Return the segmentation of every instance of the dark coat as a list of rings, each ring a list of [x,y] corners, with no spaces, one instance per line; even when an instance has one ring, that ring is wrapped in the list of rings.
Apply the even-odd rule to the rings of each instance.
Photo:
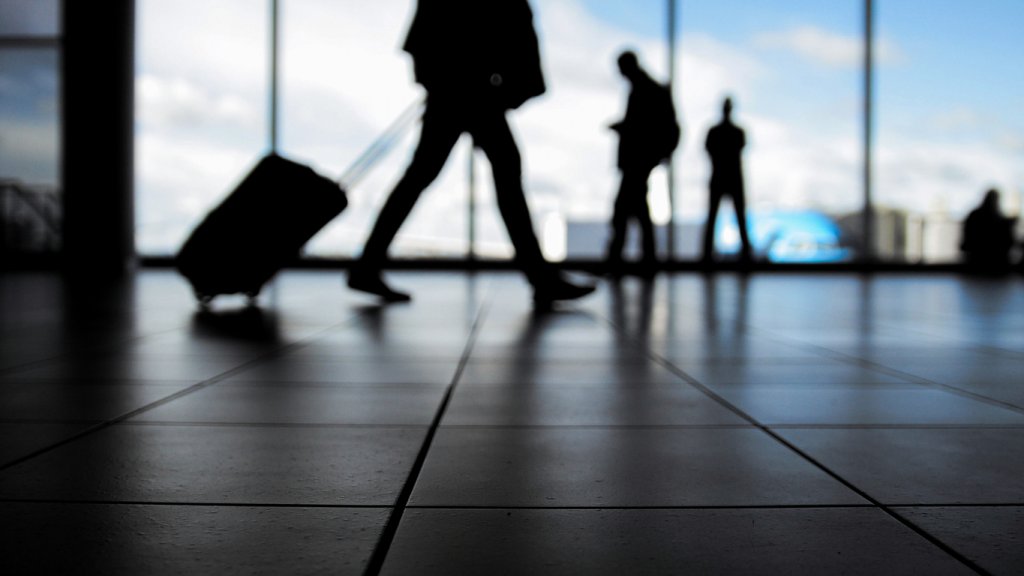
[[[997,207],[984,205],[971,211],[965,220],[963,226],[961,248],[968,260],[975,263],[1001,264],[1005,266],[1009,261],[1010,253],[1014,245],[1013,229],[1017,219],[1004,217],[999,211]]]
[[[403,47],[413,58],[416,79],[431,95],[462,99],[472,103],[494,103],[504,109],[516,108],[529,99],[544,93],[545,85],[540,60],[538,41],[533,25],[533,15],[527,0],[420,0]]]
[[[723,121],[709,130],[705,143],[705,147],[709,154],[712,164],[712,173],[710,183],[710,189],[713,194],[724,194],[743,195],[744,187],[741,154],[746,144],[745,134],[743,130],[731,122]]]
[[[651,169],[670,157],[678,144],[680,136],[680,130],[670,92],[667,87],[657,82],[641,71],[632,82],[624,118],[611,127],[619,133],[618,164],[619,169]]]

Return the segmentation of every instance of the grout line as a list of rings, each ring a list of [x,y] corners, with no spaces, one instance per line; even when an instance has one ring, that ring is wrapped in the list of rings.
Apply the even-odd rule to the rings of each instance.
[[[165,329],[146,334],[125,337],[119,340],[114,344],[103,344],[91,349],[83,350],[78,349],[73,352],[63,352],[44,358],[0,368],[0,377],[13,379],[17,378],[19,373],[28,371],[39,366],[58,361],[78,354],[87,353],[94,354],[99,358],[115,354],[116,348],[135,342],[187,329],[187,325]]]
[[[98,423],[67,438],[6,462],[0,464],[0,472],[100,431],[118,424],[192,393],[206,388],[242,372],[268,358],[275,357],[295,348],[301,348],[320,335],[352,321],[353,317],[318,331],[302,339],[286,344],[262,354],[253,359],[243,363],[220,374],[192,385],[168,396],[108,420]]]
[[[329,509],[371,509],[388,510],[392,508],[388,505],[353,504],[281,503],[236,502],[186,502],[152,501],[110,500],[90,500],[76,499],[72,500],[0,498],[0,504],[26,504],[43,505],[47,504],[62,505],[100,505],[119,506],[190,507],[287,508],[299,508],[306,509],[310,508]]]
[[[620,511],[697,510],[803,510],[880,509],[875,504],[746,504],[640,505],[632,506],[620,505],[586,506],[475,505],[407,505],[404,510],[458,510],[481,511],[491,510],[580,511],[596,511],[615,510]],[[394,506],[382,504],[340,504],[260,502],[191,502],[112,500],[20,498],[0,498],[0,504],[107,505],[170,507],[176,506],[189,507],[239,507],[274,508],[365,509],[392,510]],[[929,509],[934,508],[1024,508],[1024,502],[974,503],[955,502],[951,503],[929,502],[925,503],[890,503],[885,505],[891,508]]]
[[[415,485],[421,473],[435,436],[439,429],[458,382],[467,364],[482,322],[487,310],[487,301],[479,306],[463,352],[451,381],[439,406],[407,478],[385,525],[368,561],[364,572],[364,576],[379,576],[403,517]]]
[[[914,523],[872,496],[803,450],[722,397],[709,388],[667,361],[663,360],[667,368],[677,371],[681,378],[707,394],[712,398],[759,428],[766,434],[867,501],[944,552],[979,574],[990,574],[975,562]]]
[[[819,349],[824,356],[851,365],[867,368],[879,373],[898,378],[910,384],[946,391],[956,395],[1024,414],[1024,408],[1011,402],[1003,401],[956,386],[942,383],[891,367],[883,363],[840,351],[820,345],[802,342],[802,345]]]
[[[758,425],[750,424],[550,424],[443,424],[440,428],[454,430],[632,430],[700,430],[761,429]],[[209,421],[132,420],[121,422],[123,426],[186,427],[294,428],[425,429],[430,427],[431,423],[276,422],[239,421],[235,422]],[[1024,430],[1024,424],[895,424],[889,423],[871,424],[769,423],[764,425],[774,430]],[[96,425],[106,423],[105,419],[0,419],[0,425]]]
[[[412,423],[404,424],[400,423],[382,424],[350,423],[339,423],[263,422],[186,422],[164,421],[146,421],[137,420],[121,423],[125,426],[150,427],[181,427],[185,428],[196,427],[201,428],[205,427],[214,428],[260,428],[325,429],[429,429],[429,423]]]
[[[680,377],[685,382],[701,391],[710,398],[758,428],[763,432],[859,496],[966,566],[980,574],[989,574],[973,561],[893,510],[807,453],[737,406],[733,404],[662,356],[648,349],[649,354],[652,359]],[[631,337],[611,320],[602,316],[603,320],[613,329],[629,339]]]

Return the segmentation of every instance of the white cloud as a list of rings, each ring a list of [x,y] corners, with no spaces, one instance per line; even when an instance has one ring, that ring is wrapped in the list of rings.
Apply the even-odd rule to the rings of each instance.
[[[755,36],[755,45],[761,48],[786,50],[824,66],[836,68],[850,68],[862,66],[864,59],[864,45],[862,36],[852,35],[845,35],[814,26],[806,25],[783,31],[761,33]],[[902,62],[905,58],[901,50],[891,40],[880,38],[875,41],[874,57],[877,64],[890,64]]]
[[[964,216],[979,200],[985,189],[993,186],[1008,192],[1019,192],[1024,171],[1007,161],[1006,153],[996,142],[967,145],[953,141],[909,139],[894,136],[879,143],[876,153],[876,197],[880,204],[910,209],[919,213],[943,211],[957,218]]]
[[[225,124],[240,126],[248,126],[263,120],[264,112],[251,100],[247,101],[236,94],[228,93],[215,94],[208,91],[206,87],[184,78],[166,78],[146,73],[136,80],[136,97],[139,117],[149,126],[155,129],[173,127],[177,129],[186,128],[200,128],[204,125],[213,126]]]

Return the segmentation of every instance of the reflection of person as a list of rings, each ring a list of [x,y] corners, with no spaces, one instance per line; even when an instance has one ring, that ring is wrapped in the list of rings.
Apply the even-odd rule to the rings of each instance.
[[[715,227],[717,214],[722,198],[728,195],[731,199],[736,213],[742,245],[740,256],[742,262],[749,262],[753,256],[747,228],[745,209],[745,197],[741,155],[746,143],[744,131],[732,122],[732,112],[733,104],[731,98],[726,98],[723,103],[721,122],[710,129],[707,136],[705,146],[712,164],[712,174],[710,179],[708,212],[703,241],[703,258],[705,262],[710,262],[713,256]]]
[[[1003,216],[999,206],[999,192],[991,188],[986,193],[981,204],[969,213],[963,225],[961,248],[966,262],[974,270],[996,272],[1006,270],[1010,263],[1010,253],[1014,245],[1013,229],[1016,219]]]
[[[435,180],[462,132],[469,133],[491,162],[499,209],[516,252],[516,258],[533,287],[537,303],[577,298],[593,291],[592,287],[577,286],[563,279],[543,257],[522,188],[520,153],[504,114],[545,91],[532,12],[527,0],[420,0],[403,48],[413,59],[416,80],[428,91],[418,146],[408,167],[386,201],[360,256],[348,275],[349,287],[374,294],[389,302],[409,300],[409,295],[391,289],[380,276],[389,245],[423,190]]]
[[[608,266],[614,271],[620,265],[629,221],[634,218],[641,230],[644,265],[652,272],[656,261],[654,231],[647,200],[648,182],[651,171],[660,163],[668,159],[678,144],[680,134],[671,94],[668,88],[652,79],[639,64],[636,54],[631,51],[623,51],[616,61],[622,76],[627,79],[631,86],[624,118],[610,127],[619,133],[618,166],[622,174],[612,220],[612,234],[607,253]]]

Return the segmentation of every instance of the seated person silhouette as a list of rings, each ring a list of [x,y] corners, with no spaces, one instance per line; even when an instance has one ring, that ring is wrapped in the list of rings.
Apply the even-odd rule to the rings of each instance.
[[[491,163],[499,209],[513,245],[517,262],[534,289],[534,301],[539,304],[578,298],[592,292],[594,287],[576,285],[564,279],[542,254],[523,191],[520,154],[505,114],[546,91],[532,11],[527,0],[419,0],[403,49],[412,56],[416,81],[428,91],[418,145],[407,169],[386,200],[360,256],[349,272],[348,287],[374,294],[387,302],[408,301],[411,295],[391,289],[380,274],[390,244],[420,195],[437,177],[462,133],[469,133]]]
[[[970,269],[980,272],[999,272],[1008,270],[1010,265],[1010,254],[1015,244],[1013,230],[1017,219],[1004,216],[1000,211],[998,190],[990,189],[986,193],[981,204],[969,213],[963,225],[961,248],[966,263]]]
[[[648,205],[648,182],[651,171],[660,163],[669,159],[678,145],[680,133],[671,93],[667,87],[653,80],[641,66],[635,53],[627,50],[618,55],[617,63],[621,74],[631,85],[624,118],[610,127],[619,133],[617,164],[621,172],[620,186],[614,207],[611,236],[607,251],[606,261],[610,272],[616,274],[621,270],[623,249],[630,220],[636,220],[641,233],[643,269],[648,275],[656,270],[657,258],[653,226]]]
[[[753,256],[747,228],[745,209],[745,194],[741,155],[746,143],[744,130],[732,122],[733,103],[731,98],[725,98],[722,108],[722,120],[708,131],[705,144],[712,166],[712,173],[709,184],[709,195],[708,212],[703,241],[703,261],[706,265],[713,260],[715,230],[717,213],[722,199],[725,195],[731,198],[736,214],[742,244],[740,258],[742,263],[749,263]]]

